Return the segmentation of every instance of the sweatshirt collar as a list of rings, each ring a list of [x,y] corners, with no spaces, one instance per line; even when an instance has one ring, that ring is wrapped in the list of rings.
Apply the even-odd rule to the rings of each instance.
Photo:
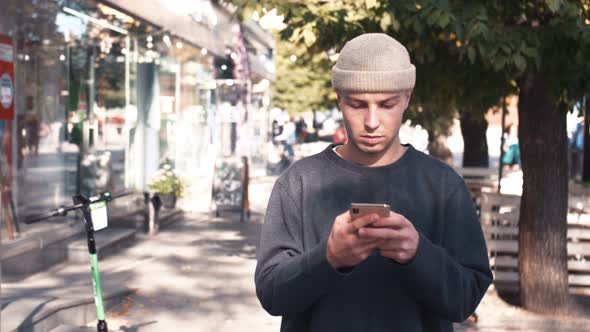
[[[370,167],[372,166],[365,166],[354,163],[339,156],[334,150],[335,144],[330,144],[324,151],[323,153],[327,158],[338,166],[354,172],[356,173],[371,174],[387,172],[403,167],[408,164],[410,160],[415,153],[415,150],[411,144],[402,144],[403,146],[408,148],[404,154],[400,158],[394,162],[390,164],[382,166]]]

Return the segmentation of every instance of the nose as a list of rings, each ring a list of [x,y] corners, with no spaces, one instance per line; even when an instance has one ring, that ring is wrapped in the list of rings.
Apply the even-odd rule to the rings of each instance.
[[[372,131],[376,130],[379,126],[380,125],[377,111],[377,107],[376,105],[372,105],[370,104],[368,108],[368,112],[366,114],[364,123],[366,130],[371,131]]]

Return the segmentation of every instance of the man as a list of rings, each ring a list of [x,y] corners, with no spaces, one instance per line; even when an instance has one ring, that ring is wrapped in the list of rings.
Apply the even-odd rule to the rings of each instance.
[[[398,134],[415,82],[415,69],[404,46],[385,34],[364,34],[348,42],[341,51],[332,73],[332,79],[348,133],[348,142],[340,146],[332,145],[322,152],[295,163],[276,182],[271,195],[261,235],[255,279],[258,298],[269,314],[282,316],[282,332],[351,331],[452,331],[451,321],[464,321],[476,308],[492,280],[485,243],[470,195],[462,179],[450,167],[416,150],[410,145],[401,145]],[[369,215],[352,220],[348,210],[351,202],[389,204],[392,210],[388,218]]]

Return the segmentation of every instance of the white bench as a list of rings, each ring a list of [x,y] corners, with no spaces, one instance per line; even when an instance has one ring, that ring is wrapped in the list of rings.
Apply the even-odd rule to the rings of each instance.
[[[481,206],[480,219],[487,245],[490,259],[490,264],[494,272],[496,289],[518,291],[519,284],[518,261],[518,226],[521,196],[483,192],[481,196]],[[574,197],[570,197],[569,204],[567,240],[569,283],[570,287],[581,288],[590,288],[590,211],[585,211],[590,207],[584,199],[580,209],[580,201]]]

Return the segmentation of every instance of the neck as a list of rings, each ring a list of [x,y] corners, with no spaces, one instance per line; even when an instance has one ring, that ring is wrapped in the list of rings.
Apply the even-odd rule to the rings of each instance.
[[[345,144],[337,149],[337,154],[344,159],[360,165],[371,167],[376,167],[385,166],[393,163],[400,159],[406,151],[407,147],[402,146],[398,138],[396,138],[387,148],[380,152],[376,153],[367,153],[357,148],[350,140]]]

